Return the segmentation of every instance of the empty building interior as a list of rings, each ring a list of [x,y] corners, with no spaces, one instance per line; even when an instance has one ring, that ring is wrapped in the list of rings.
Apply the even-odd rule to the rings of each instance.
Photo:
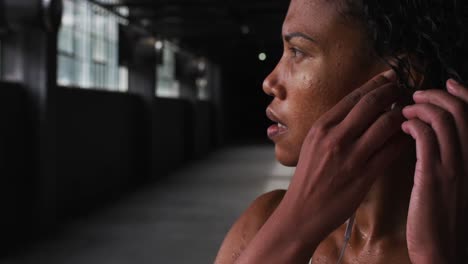
[[[282,53],[281,29],[289,1],[249,0],[0,0],[0,209],[0,263],[49,263],[211,263],[229,227],[256,196],[269,190],[286,188],[293,169],[281,166],[275,161],[273,144],[267,139],[266,129],[270,121],[264,115],[270,99],[262,90],[262,82],[275,66]]]

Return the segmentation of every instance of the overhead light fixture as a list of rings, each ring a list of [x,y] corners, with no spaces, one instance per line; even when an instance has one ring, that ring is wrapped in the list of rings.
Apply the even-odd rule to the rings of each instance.
[[[264,61],[268,58],[267,57],[266,53],[262,53],[264,52],[260,53],[258,57],[260,61]]]
[[[200,58],[198,61],[197,67],[199,72],[204,72],[206,69],[206,62],[204,58]]]
[[[250,33],[250,29],[247,25],[243,25],[242,27],[241,25],[241,30],[242,34],[246,35]]]
[[[154,45],[155,45],[155,49],[158,51],[162,50],[164,45],[162,41],[161,40],[157,40]]]

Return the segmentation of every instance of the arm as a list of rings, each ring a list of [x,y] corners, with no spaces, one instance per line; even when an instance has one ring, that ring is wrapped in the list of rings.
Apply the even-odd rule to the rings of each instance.
[[[399,109],[387,111],[392,103],[399,99],[401,92],[395,85],[395,74],[391,70],[382,76],[378,76],[354,91],[342,100],[332,109],[314,123],[303,143],[296,170],[288,190],[276,209],[258,230],[256,234],[248,235],[250,241],[242,242],[243,237],[235,234],[242,233],[243,223],[250,217],[242,217],[236,224],[223,245],[221,256],[217,260],[228,259],[225,263],[247,264],[252,263],[307,263],[318,244],[330,233],[349,218],[359,205],[373,183],[379,172],[383,170],[399,156],[402,142],[398,136],[403,118]],[[233,260],[225,256],[237,255]]]

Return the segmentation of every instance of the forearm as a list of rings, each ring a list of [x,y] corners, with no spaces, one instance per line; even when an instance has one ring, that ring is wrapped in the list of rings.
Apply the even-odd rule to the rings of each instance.
[[[278,207],[268,220],[262,227],[240,256],[235,263],[240,264],[276,263],[280,264],[289,263],[308,263],[314,251],[322,239],[315,230],[315,225],[311,222],[306,225],[302,223],[300,216],[296,214],[294,209],[291,208],[283,201]]]

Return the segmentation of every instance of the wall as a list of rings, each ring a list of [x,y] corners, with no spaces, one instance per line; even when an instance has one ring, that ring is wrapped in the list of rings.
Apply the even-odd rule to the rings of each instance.
[[[98,200],[104,200],[119,194],[145,174],[148,162],[145,150],[145,125],[144,121],[145,115],[142,102],[138,97],[125,94],[94,91],[79,89],[64,89],[58,89],[57,102],[57,148],[58,166],[57,170],[59,211],[63,213],[78,212],[91,206]]]
[[[91,208],[98,201],[105,201],[118,197],[123,193],[145,182],[164,178],[169,172],[178,168],[191,159],[201,157],[209,152],[212,146],[211,103],[192,103],[181,100],[157,98],[154,102],[152,115],[145,110],[143,101],[136,95],[77,89],[58,89],[57,102],[58,193],[59,209],[62,216],[73,215]],[[150,122],[154,122],[156,129],[152,135],[147,134]]]
[[[190,107],[189,102],[180,100],[160,98],[157,98],[154,103],[153,108],[153,113],[156,130],[153,135],[154,160],[152,162],[156,175],[151,175],[152,178],[159,178],[163,174],[177,167],[188,159],[192,143],[191,138],[186,137],[186,133],[191,134],[190,125],[192,121],[191,117],[187,115],[186,109]]]
[[[56,198],[58,223],[97,208],[150,181],[159,180],[169,177],[169,173],[179,168],[188,162],[207,154],[213,147],[213,115],[211,103],[157,98],[154,102],[153,109],[149,111],[145,108],[145,104],[139,96],[130,94],[78,89],[60,88],[56,90],[56,129],[57,163]],[[24,88],[18,85],[0,83],[0,207],[3,211],[0,220],[0,244],[4,252],[17,242],[33,236],[36,220],[34,199],[42,185],[36,170],[37,162],[34,158],[37,149],[33,133],[35,129],[32,125],[30,103]],[[153,121],[157,128],[152,135],[146,132]]]
[[[193,140],[194,143],[193,148],[193,158],[200,158],[204,156],[214,144],[215,139],[214,132],[214,124],[213,105],[208,102],[200,101],[192,104]]]
[[[0,207],[2,212],[0,219],[0,234],[1,232],[0,247],[3,249],[21,238],[29,232],[28,228],[32,210],[32,188],[36,181],[32,167],[32,138],[31,128],[28,116],[28,109],[27,96],[22,86],[10,84],[0,83],[0,194]]]

